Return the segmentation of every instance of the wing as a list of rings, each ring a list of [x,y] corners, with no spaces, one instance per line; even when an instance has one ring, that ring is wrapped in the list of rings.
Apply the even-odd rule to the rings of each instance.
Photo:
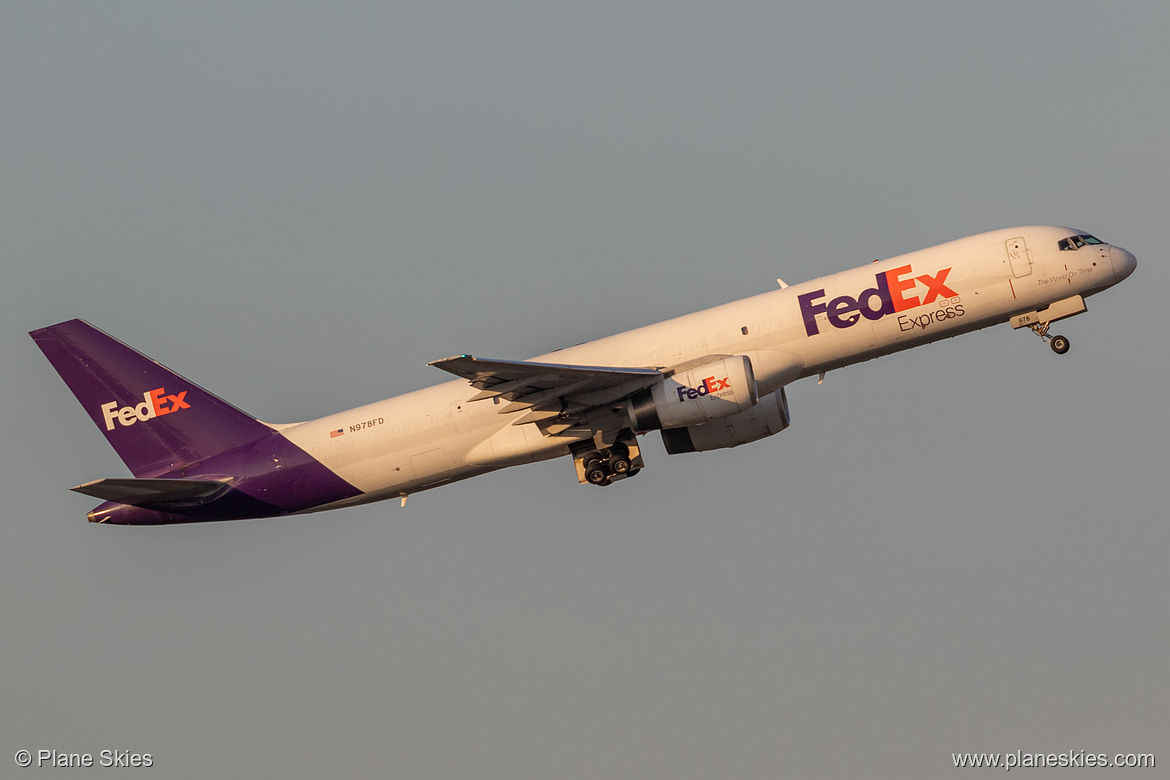
[[[105,500],[134,506],[182,503],[198,503],[210,499],[228,487],[225,483],[211,480],[181,479],[143,479],[117,478],[95,480],[70,489],[71,490]]]
[[[498,411],[502,414],[525,412],[514,424],[535,423],[558,418],[568,418],[599,406],[612,403],[660,381],[665,375],[656,369],[555,364],[520,361],[488,360],[462,355],[435,361],[429,364],[467,380],[480,391],[471,401],[501,398],[510,402]]]

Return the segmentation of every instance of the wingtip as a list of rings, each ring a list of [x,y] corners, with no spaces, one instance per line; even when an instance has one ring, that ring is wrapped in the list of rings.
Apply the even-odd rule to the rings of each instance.
[[[450,356],[438,360],[432,361],[427,364],[429,366],[437,366],[454,361],[468,359],[475,360],[474,356],[467,354],[460,355]]]

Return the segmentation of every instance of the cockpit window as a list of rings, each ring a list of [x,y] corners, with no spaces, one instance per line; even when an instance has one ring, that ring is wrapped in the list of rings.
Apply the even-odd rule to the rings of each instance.
[[[1074,251],[1086,245],[1093,244],[1103,244],[1104,242],[1094,236],[1087,234],[1081,234],[1064,239],[1057,243],[1060,250],[1065,250]]]

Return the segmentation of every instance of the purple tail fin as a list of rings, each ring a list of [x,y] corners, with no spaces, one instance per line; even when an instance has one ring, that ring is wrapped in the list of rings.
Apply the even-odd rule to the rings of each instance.
[[[136,478],[156,476],[272,434],[273,429],[84,321],[75,319],[29,333]]]

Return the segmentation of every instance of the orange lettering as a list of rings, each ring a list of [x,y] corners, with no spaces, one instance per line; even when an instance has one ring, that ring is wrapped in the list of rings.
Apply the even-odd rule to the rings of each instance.
[[[902,294],[907,290],[913,288],[916,283],[914,278],[903,280],[897,278],[912,271],[910,264],[885,272],[885,274],[895,312],[899,312],[922,304],[916,296],[907,298]]]

